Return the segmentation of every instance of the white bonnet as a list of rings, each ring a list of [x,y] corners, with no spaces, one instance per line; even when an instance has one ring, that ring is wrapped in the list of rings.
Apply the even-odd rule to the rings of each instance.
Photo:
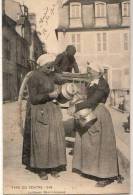
[[[37,60],[37,65],[38,63],[41,67],[42,66],[50,62],[53,62],[55,60],[56,56],[54,53],[48,53],[41,55]]]
[[[95,63],[91,62],[90,64],[87,60],[88,67],[89,67],[94,70],[98,72],[104,73],[104,66],[100,63]]]

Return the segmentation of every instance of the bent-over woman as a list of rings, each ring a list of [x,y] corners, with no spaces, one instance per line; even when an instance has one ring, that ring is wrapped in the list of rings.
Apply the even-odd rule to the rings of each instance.
[[[65,136],[63,124],[62,119],[62,114],[60,109],[55,100],[59,96],[55,88],[55,83],[61,84],[59,79],[56,78],[55,74],[51,71],[53,67],[53,58],[48,54],[44,54],[44,60],[39,69],[34,71],[31,77],[28,82],[29,95],[28,106],[26,117],[24,136],[23,147],[22,163],[27,166],[28,169],[32,169],[36,170],[39,175],[41,179],[48,179],[48,173],[50,172],[52,176],[57,177],[59,176],[58,169],[59,168],[66,165],[66,157],[65,140]]]

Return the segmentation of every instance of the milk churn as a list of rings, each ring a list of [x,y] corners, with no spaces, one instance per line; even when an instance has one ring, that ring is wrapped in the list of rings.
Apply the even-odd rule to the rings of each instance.
[[[64,104],[69,101],[72,100],[73,96],[78,92],[78,90],[77,86],[73,83],[66,83],[61,86],[59,92],[60,90],[60,93],[58,97],[58,102],[62,104]]]

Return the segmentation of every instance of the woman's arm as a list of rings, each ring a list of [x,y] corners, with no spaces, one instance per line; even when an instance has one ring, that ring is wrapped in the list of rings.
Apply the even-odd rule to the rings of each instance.
[[[55,84],[60,85],[64,84],[65,83],[69,82],[68,79],[67,80],[64,76],[63,78],[63,74],[58,73],[54,73],[54,80]]]
[[[82,109],[87,108],[94,108],[101,100],[104,96],[105,95],[103,90],[96,90],[96,91],[92,97],[87,99],[88,100],[86,100],[75,105],[76,107],[76,112]]]
[[[79,73],[79,68],[77,63],[76,60],[75,60],[73,64],[74,71],[75,73]]]
[[[28,83],[28,87],[29,93],[30,102],[34,105],[41,104],[46,102],[50,100],[48,93],[42,93],[44,94],[38,93],[38,90],[37,90],[39,86],[39,75],[35,74],[33,74],[33,75],[30,79]]]
[[[54,66],[55,72],[60,73],[61,73],[61,67],[60,69],[61,63],[63,56],[64,55],[61,54],[57,55],[57,56],[54,62]]]
[[[99,103],[106,97],[107,98],[109,94],[110,90],[108,84],[105,80],[103,80],[99,82],[98,87],[93,95],[89,98],[87,100],[75,105],[76,109],[76,112],[82,109],[87,108],[94,108]]]

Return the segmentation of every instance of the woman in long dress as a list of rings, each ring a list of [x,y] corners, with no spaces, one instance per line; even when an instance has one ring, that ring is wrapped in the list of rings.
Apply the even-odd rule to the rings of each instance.
[[[59,166],[66,166],[66,157],[65,140],[65,136],[63,124],[62,119],[62,114],[60,109],[56,102],[57,101],[52,101],[58,97],[58,93],[55,89],[55,83],[60,84],[60,80],[58,80],[53,72],[50,71],[53,66],[53,62],[49,62],[52,58],[45,54],[43,64],[38,70],[34,71],[31,77],[28,82],[29,97],[26,118],[24,135],[23,148],[22,163],[30,169],[36,169],[41,179],[48,179],[47,173],[50,172],[52,176],[57,177],[59,176],[58,171]]]
[[[119,173],[118,164],[118,160],[116,147],[116,143],[114,129],[110,113],[106,107],[105,103],[108,97],[110,89],[108,84],[101,73],[101,66],[91,67],[90,65],[90,72],[94,75],[98,76],[99,74],[99,79],[94,80],[87,88],[87,100],[86,100],[75,105],[75,112],[87,108],[91,109],[95,115],[97,119],[97,121],[90,125],[89,121],[84,128],[81,127],[78,120],[77,121],[75,146],[74,149],[73,164],[72,166],[74,170],[77,170],[86,175],[90,178],[95,178],[97,182],[96,186],[103,187],[113,182],[118,177]]]

